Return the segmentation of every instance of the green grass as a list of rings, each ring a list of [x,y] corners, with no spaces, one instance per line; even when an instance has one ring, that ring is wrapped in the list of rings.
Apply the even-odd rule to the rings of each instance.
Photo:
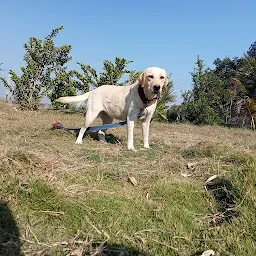
[[[207,202],[204,197],[204,193],[202,189],[198,192],[198,187],[186,182],[182,186],[175,184],[158,184],[152,190],[152,199],[142,201],[135,198],[128,198],[116,195],[102,195],[98,193],[86,196],[83,201],[70,199],[64,199],[55,192],[54,189],[39,181],[35,181],[18,192],[18,199],[19,207],[26,211],[27,214],[39,219],[43,223],[47,223],[47,226],[37,231],[39,240],[49,242],[53,236],[76,236],[77,230],[81,229],[89,233],[92,238],[100,241],[112,237],[108,242],[122,244],[125,242],[130,246],[137,246],[146,250],[157,254],[160,251],[166,254],[173,251],[174,255],[178,255],[177,250],[186,250],[190,243],[180,244],[179,241],[173,241],[172,237],[181,237],[193,231],[195,237],[203,225],[200,215],[205,215],[210,213],[207,208]],[[165,249],[160,243],[168,243],[169,247]],[[125,236],[129,236],[128,240],[124,239]],[[176,249],[170,249],[171,246]],[[197,202],[196,207],[194,202]]]
[[[250,131],[207,126],[199,127],[181,124],[168,124],[152,122],[151,131],[151,150],[143,150],[142,145],[140,126],[136,123],[135,132],[135,145],[138,151],[134,153],[126,150],[126,127],[109,130],[108,143],[102,143],[89,136],[85,136],[83,145],[74,145],[76,134],[61,130],[50,130],[51,123],[62,121],[65,126],[78,127],[83,123],[82,114],[69,114],[59,111],[22,112],[13,110],[12,107],[0,101],[0,116],[3,124],[0,129],[2,135],[0,143],[0,193],[1,197],[0,208],[0,255],[38,255],[98,255],[133,255],[153,255],[196,256],[208,249],[213,249],[217,255],[255,255],[256,219],[256,197],[255,186],[256,182],[255,133]],[[218,176],[208,184],[204,182],[213,175]],[[137,185],[129,183],[129,177],[135,177]],[[187,163],[193,163],[194,168],[187,168]]]

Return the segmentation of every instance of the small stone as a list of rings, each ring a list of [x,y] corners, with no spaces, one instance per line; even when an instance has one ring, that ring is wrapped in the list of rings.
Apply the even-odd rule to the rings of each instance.
[[[194,170],[196,167],[196,163],[187,163],[187,169]]]
[[[216,253],[212,250],[207,250],[206,252],[205,250],[201,256],[214,256],[215,254]]]

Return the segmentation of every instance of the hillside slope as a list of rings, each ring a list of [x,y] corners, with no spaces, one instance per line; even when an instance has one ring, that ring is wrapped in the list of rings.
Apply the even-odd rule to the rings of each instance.
[[[256,149],[256,133],[248,130],[223,128],[216,126],[196,126],[184,124],[168,124],[152,122],[150,134],[151,150],[143,150],[140,123],[135,125],[135,145],[138,153],[126,151],[126,127],[119,127],[108,131],[108,144],[95,140],[95,136],[86,136],[82,145],[75,145],[76,133],[63,130],[51,130],[51,124],[60,121],[67,127],[80,127],[83,122],[83,114],[44,110],[32,112],[22,112],[0,100],[0,189],[1,193],[0,212],[0,255],[60,255],[128,255],[200,255],[204,250],[213,249],[217,255],[255,255],[256,223],[255,219]],[[214,175],[218,176],[205,185],[206,180]],[[133,183],[128,181],[136,179]]]

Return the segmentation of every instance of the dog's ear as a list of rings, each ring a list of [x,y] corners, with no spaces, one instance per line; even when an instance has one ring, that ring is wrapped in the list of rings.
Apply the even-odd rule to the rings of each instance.
[[[146,77],[145,71],[141,73],[138,79],[139,83],[140,86],[141,84],[143,88],[145,84],[145,75]]]
[[[168,82],[169,84],[168,75],[166,71],[165,83],[164,84],[164,89],[167,88]]]

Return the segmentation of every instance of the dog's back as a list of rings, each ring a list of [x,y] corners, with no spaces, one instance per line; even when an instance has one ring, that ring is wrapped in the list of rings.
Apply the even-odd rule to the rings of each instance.
[[[130,101],[130,97],[129,96],[131,92],[130,89],[132,88],[129,86],[123,86],[107,85],[103,85],[92,91],[90,93],[87,104],[87,110],[91,109],[90,110],[94,111],[96,108],[98,112],[99,111],[103,111],[109,116],[113,118],[121,120],[125,120],[127,116],[127,113]]]

